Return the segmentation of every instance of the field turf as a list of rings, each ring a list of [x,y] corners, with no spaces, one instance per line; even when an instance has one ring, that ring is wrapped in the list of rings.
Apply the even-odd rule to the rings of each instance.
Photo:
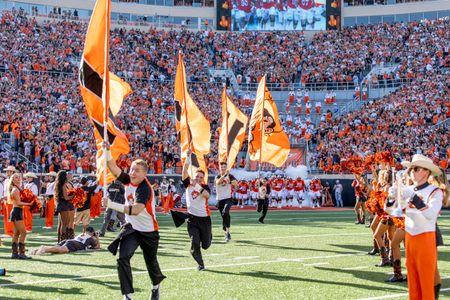
[[[391,277],[392,267],[378,268],[374,267],[381,259],[377,256],[364,255],[372,248],[371,230],[361,225],[354,225],[355,219],[353,210],[318,210],[300,211],[296,209],[289,211],[269,211],[264,226],[258,223],[259,214],[255,211],[232,211],[231,242],[225,243],[218,211],[211,212],[214,238],[211,247],[203,252],[207,271],[195,272],[196,264],[189,252],[189,240],[185,224],[177,229],[173,224],[171,217],[158,213],[161,240],[158,255],[160,266],[167,278],[162,284],[161,299],[367,299],[407,299],[407,283],[385,283],[384,280]],[[7,268],[7,275],[0,278],[0,299],[121,299],[115,257],[105,249],[116,233],[107,233],[106,237],[101,238],[102,250],[63,254],[34,256],[32,260],[10,260],[11,238],[3,238],[3,244],[0,248],[0,268]],[[132,261],[135,292],[132,299],[148,299],[151,287],[141,250],[137,249]],[[43,245],[49,246],[56,244],[54,231],[41,229],[45,223],[44,219],[35,216],[33,232],[27,236],[26,247]],[[439,268],[442,279],[442,289],[450,288],[450,246],[444,246],[439,248]],[[450,245],[450,212],[444,210],[438,221],[446,244]],[[91,222],[95,229],[100,229],[102,217]],[[441,292],[441,300],[450,298],[450,290]],[[4,223],[0,223],[1,231]],[[403,256],[402,263],[405,272]]]

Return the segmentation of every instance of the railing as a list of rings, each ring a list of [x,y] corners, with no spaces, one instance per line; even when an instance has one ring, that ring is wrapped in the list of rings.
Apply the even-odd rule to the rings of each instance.
[[[378,80],[374,82],[373,79],[369,83],[369,89],[373,89],[392,88],[400,88],[410,84],[416,79],[412,78],[401,78],[399,79],[386,79]]]
[[[2,135],[2,144],[5,143],[9,144],[11,147],[14,143],[14,134],[9,132],[8,133],[4,133],[0,134]]]
[[[321,91],[328,90],[326,91],[337,90],[354,90],[358,84],[353,81],[348,82],[333,82],[311,83],[310,82],[304,83],[266,83],[267,88],[271,91],[287,91],[292,90],[297,91],[298,89],[312,91]],[[242,83],[242,81],[239,85],[241,91],[256,91],[259,83]]]
[[[438,123],[430,127],[432,129],[438,129],[440,127],[444,127],[445,129],[449,129],[450,125],[450,118],[448,118],[443,121],[438,121]]]
[[[7,152],[11,153],[10,154],[12,158],[12,155],[17,155],[18,162],[23,163],[21,162],[25,163],[27,170],[37,173],[41,170],[40,169],[36,164],[30,162],[26,157],[21,154],[17,152],[13,151],[12,147],[8,144],[4,144],[4,148]]]

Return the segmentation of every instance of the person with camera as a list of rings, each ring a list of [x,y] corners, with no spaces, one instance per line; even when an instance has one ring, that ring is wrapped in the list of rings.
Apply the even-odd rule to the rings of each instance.
[[[93,227],[87,227],[84,233],[81,234],[72,239],[68,239],[60,242],[55,246],[51,247],[40,246],[38,250],[34,251],[34,250],[30,248],[29,255],[40,255],[46,253],[65,253],[72,252],[81,251],[89,249],[100,249],[99,232],[95,232]]]
[[[106,147],[107,167],[115,178],[125,186],[125,194],[126,204],[120,204],[112,201],[107,197],[103,197],[103,206],[125,214],[126,224],[122,226],[118,235],[108,247],[108,250],[115,256],[120,246],[118,262],[117,263],[118,272],[121,290],[125,300],[131,299],[131,294],[134,293],[133,282],[130,261],[138,247],[142,248],[143,255],[152,284],[151,300],[156,300],[160,298],[160,284],[166,277],[161,272],[157,258],[159,239],[158,223],[155,216],[155,198],[153,190],[150,183],[146,177],[149,168],[146,160],[138,159],[132,162],[129,174],[122,171],[117,165],[111,154],[109,142],[104,141],[101,146]]]
[[[104,214],[104,219],[100,233],[100,237],[104,237],[106,230],[113,232],[116,230],[113,228],[116,217],[117,217],[122,225],[126,223],[124,213],[119,212],[113,209],[107,208]],[[124,196],[125,192],[124,186],[118,180],[114,180],[112,183],[107,186],[107,193],[106,197],[110,199],[115,203],[124,204],[125,200]]]
[[[88,225],[90,224],[90,218],[91,200],[98,185],[98,183],[97,183],[92,186],[88,186],[88,180],[86,177],[82,177],[80,181],[81,185],[82,185],[81,188],[86,192],[87,198],[82,208],[78,207],[76,210],[74,220],[74,233],[76,229],[76,228],[82,219],[83,225],[83,233],[85,233]]]

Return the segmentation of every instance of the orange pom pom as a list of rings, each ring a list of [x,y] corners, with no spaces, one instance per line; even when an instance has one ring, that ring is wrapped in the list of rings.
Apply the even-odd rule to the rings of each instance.
[[[375,161],[375,156],[373,155],[370,155],[366,156],[364,164],[369,168],[371,168],[371,166],[375,164],[376,160]]]
[[[73,207],[79,208],[83,207],[85,203],[87,200],[87,196],[86,192],[81,188],[79,187],[74,190],[69,191],[68,194],[69,196],[76,195],[69,201],[75,206]]]
[[[20,193],[21,201],[26,203],[30,203],[31,205],[28,206],[29,209],[31,213],[37,212],[41,207],[41,204],[36,195],[34,195],[30,189],[23,189]]]
[[[404,230],[405,228],[405,218],[401,218],[393,217],[391,219],[393,220],[395,227],[396,225],[399,229]]]

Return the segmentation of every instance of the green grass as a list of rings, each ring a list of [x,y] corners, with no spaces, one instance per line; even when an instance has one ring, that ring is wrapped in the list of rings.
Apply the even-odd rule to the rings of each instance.
[[[257,222],[258,212],[232,212],[232,242],[224,243],[219,213],[212,212],[214,240],[212,246],[203,252],[207,272],[194,272],[196,264],[189,252],[189,240],[185,225],[176,230],[170,216],[156,214],[160,225],[160,248],[158,255],[160,266],[167,278],[162,285],[162,299],[356,299],[403,294],[407,292],[407,283],[385,283],[384,279],[390,278],[391,267],[375,268],[380,258],[362,254],[371,249],[372,239],[370,230],[361,225],[355,225],[354,211],[269,211],[264,226]],[[11,239],[3,239],[3,245],[0,249],[0,268],[7,268],[7,276],[0,278],[0,299],[121,299],[115,256],[104,250],[65,254],[36,256],[28,261],[9,259]],[[132,261],[135,292],[132,299],[148,299],[151,287],[141,250],[137,249]],[[42,218],[35,218],[33,233],[27,236],[27,247],[49,246],[55,244],[55,231],[41,229],[45,222]],[[442,277],[450,276],[450,247],[439,247],[439,269]],[[449,244],[450,222],[450,212],[444,212],[438,222],[444,237],[444,243]],[[103,249],[111,242],[115,234],[107,233],[106,237],[101,239]],[[443,279],[442,288],[450,288],[450,279]],[[91,222],[95,228],[100,229],[101,218]],[[450,291],[441,293],[441,299],[450,298]],[[342,268],[365,267],[351,270],[342,270]],[[388,299],[408,299],[404,296]]]

